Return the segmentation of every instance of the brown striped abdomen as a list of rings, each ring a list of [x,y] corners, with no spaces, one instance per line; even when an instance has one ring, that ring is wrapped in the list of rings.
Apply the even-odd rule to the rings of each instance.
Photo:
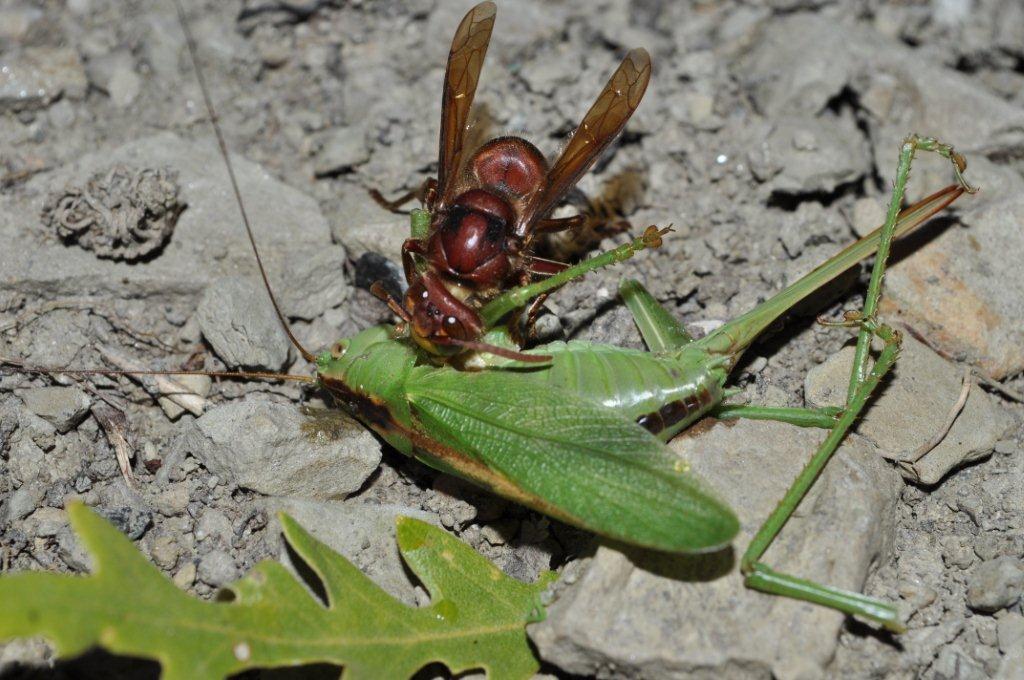
[[[666,403],[656,411],[637,417],[637,423],[652,433],[656,435],[685,421],[691,422],[697,419],[715,405],[718,399],[706,385],[702,385],[694,392],[680,399]]]

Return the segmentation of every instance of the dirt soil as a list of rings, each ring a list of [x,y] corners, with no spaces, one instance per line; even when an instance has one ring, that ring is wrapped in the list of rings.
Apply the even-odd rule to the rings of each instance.
[[[979,367],[1011,389],[1024,390],[1019,282],[1002,276],[995,294],[969,277],[1009,267],[1021,249],[1024,154],[1024,12],[1015,0],[916,2],[777,0],[762,2],[559,1],[503,1],[477,97],[484,132],[523,134],[553,157],[627,48],[644,45],[655,63],[649,92],[621,138],[570,198],[605,222],[675,225],[664,247],[568,287],[552,298],[538,326],[543,337],[588,339],[640,347],[640,337],[614,294],[619,280],[638,277],[697,334],[748,309],[872,226],[887,196],[901,138],[912,131],[944,137],[968,156],[984,194],[1001,226],[988,260],[971,267],[958,298],[923,321],[914,316],[953,274],[935,270],[893,292],[896,308],[944,355]],[[282,338],[260,286],[172,4],[116,0],[4,1],[0,12],[0,355],[33,365],[86,367],[310,370]],[[322,396],[293,384],[216,380],[195,413],[154,397],[160,389],[128,378],[45,376],[5,369],[0,381],[0,574],[28,569],[83,572],[89,565],[61,510],[75,498],[99,510],[180,586],[204,598],[282,548],[273,513],[288,508],[307,526],[331,517],[334,544],[409,603],[424,597],[401,579],[386,529],[395,513],[420,515],[454,532],[517,578],[530,580],[545,568],[567,569],[594,548],[594,538],[477,491],[401,456],[361,430],[299,409],[324,407]],[[396,257],[408,224],[373,204],[367,189],[398,195],[435,171],[441,86],[450,37],[469,4],[442,0],[364,2],[336,0],[193,1],[186,5],[209,86],[276,289],[301,341],[315,350],[391,316],[367,289],[377,279],[400,286]],[[828,659],[789,677],[1024,678],[1024,620],[1019,599],[1024,583],[1024,471],[1020,404],[994,390],[989,396],[1013,426],[996,434],[997,443],[930,486],[901,482],[885,550],[864,585],[865,592],[902,603],[912,630],[899,639],[847,620]],[[736,377],[749,394],[778,405],[803,405],[805,375],[848,342],[849,333],[817,327],[812,317],[859,307],[866,277],[849,277],[751,350]],[[0,678],[153,677],[155,666],[99,654],[57,663],[41,641],[0,645]],[[951,182],[948,164],[923,156],[911,182],[913,199]],[[597,673],[606,677],[646,677],[643,667],[605,663]],[[953,212],[939,227],[970,240],[974,224]],[[737,665],[728,672],[747,678],[785,674],[770,665]],[[569,678],[560,658],[544,658],[544,673]],[[303,459],[315,435],[333,446]],[[338,469],[327,489],[316,472],[325,464]],[[118,466],[117,435],[127,437],[126,464]],[[147,232],[119,240],[142,215]],[[591,245],[608,248],[626,237],[615,233]],[[292,467],[279,468],[273,452],[287,451]],[[963,262],[963,251],[950,250],[942,262]]]

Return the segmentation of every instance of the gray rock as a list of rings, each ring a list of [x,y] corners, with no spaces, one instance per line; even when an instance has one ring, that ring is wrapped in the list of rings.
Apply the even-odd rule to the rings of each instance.
[[[172,578],[173,583],[181,589],[187,589],[192,587],[195,582],[197,575],[197,568],[195,562],[188,561],[179,568]]]
[[[123,108],[129,106],[137,97],[141,89],[142,80],[135,70],[134,56],[128,51],[118,51],[89,59],[86,70],[90,83],[100,90],[108,94],[115,105]]]
[[[92,557],[81,544],[70,525],[66,524],[57,531],[55,538],[57,542],[59,556],[71,569],[80,573],[88,572],[93,564]]]
[[[49,481],[49,475],[43,477],[44,471],[45,455],[42,449],[38,446],[27,436],[22,436],[14,439],[9,451],[8,466],[9,473],[12,478],[23,484],[39,481]]]
[[[209,539],[219,541],[225,546],[229,546],[233,531],[231,522],[222,511],[209,507],[198,519],[194,532],[197,541],[203,541]]]
[[[760,174],[771,176],[766,188],[774,193],[801,194],[833,191],[840,185],[852,182],[871,171],[871,161],[867,145],[850,142],[858,136],[854,122],[848,117],[822,116],[786,117],[773,127],[758,151],[765,157],[750,161]]]
[[[18,2],[11,2],[6,7],[0,8],[0,49],[4,49],[9,44],[18,44],[22,42],[39,20],[45,16],[40,8]]]
[[[968,580],[967,603],[970,608],[982,612],[991,613],[1011,606],[1019,600],[1024,586],[1024,565],[1019,559],[1009,556],[1002,556],[982,563],[973,570]]]
[[[1014,650],[1024,650],[1024,617],[1020,613],[1012,612],[997,620],[997,626],[998,644],[999,648],[1004,654],[1008,654]]]
[[[1014,264],[1024,258],[1024,237],[1019,229],[1024,193],[1019,177],[1007,168],[993,169],[983,155],[1010,157],[1024,150],[1024,109],[979,86],[969,75],[931,64],[914,51],[873,31],[801,12],[786,18],[764,23],[752,48],[735,65],[735,72],[750,88],[760,109],[768,116],[820,114],[847,87],[858,94],[860,104],[866,109],[878,172],[888,179],[894,171],[898,141],[913,130],[955,144],[969,158],[969,175],[985,189],[982,196],[960,199],[968,230],[947,229],[890,269],[884,309],[889,315],[898,310],[908,322],[949,354],[967,357],[997,379],[1024,369],[1024,335],[1018,320],[1024,312],[1022,297],[1014,293],[1024,285],[1024,270]],[[922,157],[916,166],[910,196],[919,196],[951,181],[948,164]],[[803,57],[811,52],[818,56],[811,61]]]
[[[557,595],[545,621],[528,629],[543,658],[569,672],[587,676],[611,668],[621,677],[668,678],[721,675],[729,677],[819,677],[833,655],[844,616],[834,611],[746,590],[736,569],[739,554],[730,551],[704,556],[667,556],[601,546],[581,577]],[[764,559],[779,570],[842,588],[860,590],[872,562],[882,554],[891,538],[897,476],[859,438],[849,438]],[[719,424],[701,434],[685,436],[671,445],[738,511],[743,528],[734,550],[742,551],[758,525],[764,520],[822,439],[823,433],[770,422],[740,421],[734,424]]]
[[[6,643],[0,644],[0,674],[4,675],[22,672],[27,668],[37,669],[42,673],[48,672],[53,666],[55,653],[42,637],[31,638],[16,639]]]
[[[84,290],[95,296],[133,297],[184,301],[194,305],[210,282],[228,275],[258,276],[253,257],[215,145],[206,140],[191,143],[171,133],[162,133],[110,149],[102,149],[26,182],[26,190],[13,197],[0,196],[0,233],[6,246],[0,253],[0,292],[13,290],[51,300],[64,296],[80,296]],[[155,259],[130,265],[100,260],[91,253],[41,237],[40,229],[32,222],[27,229],[25,215],[39,215],[44,198],[53,187],[82,183],[98,171],[118,163],[130,166],[158,168],[169,167],[177,171],[186,208],[177,221],[173,239]],[[284,281],[277,264],[291,261],[290,252],[309,253],[311,248],[328,248],[331,244],[330,230],[315,200],[275,179],[259,166],[237,155],[232,158],[260,250],[268,255],[268,270],[272,283]]]
[[[138,507],[126,505],[122,505],[115,507],[108,507],[100,510],[100,514],[131,540],[135,541],[141,538],[152,524],[152,513],[143,507]]]
[[[229,366],[279,370],[288,362],[291,345],[271,305],[262,283],[258,278],[231,276],[214,281],[207,289],[196,312],[196,318],[203,335],[220,358]]]
[[[42,484],[35,482],[29,482],[24,484],[12,493],[7,504],[5,521],[10,522],[24,518],[33,512],[45,496],[46,489]]]
[[[36,535],[43,537],[55,537],[60,531],[68,526],[67,516],[64,510],[57,508],[47,506],[43,506],[35,510],[26,520],[26,526],[30,528]]]
[[[1017,648],[1007,653],[1004,657],[1001,665],[995,676],[995,680],[1024,680],[1024,648]]]
[[[886,458],[900,462],[901,471],[908,479],[934,485],[951,470],[965,463],[990,455],[995,444],[1013,424],[1013,418],[997,405],[993,399],[976,385],[971,387],[966,404],[944,439],[927,454],[914,462],[915,452],[941,430],[962,389],[962,371],[910,336],[905,336],[901,355],[884,390],[877,394],[857,426],[857,432],[875,444]],[[805,382],[805,397],[811,406],[840,406],[845,400],[854,350],[848,346],[808,373]]]
[[[946,646],[941,649],[931,669],[934,673],[936,678],[944,678],[960,680],[986,680],[988,676],[980,665],[961,649],[955,646]]]
[[[851,225],[858,237],[863,237],[883,224],[885,219],[885,206],[883,200],[866,197],[854,201],[851,213]]]
[[[409,605],[416,605],[414,589],[406,574],[395,539],[395,519],[399,516],[408,516],[440,526],[439,519],[436,514],[417,509],[393,505],[379,505],[354,501],[317,501],[293,498],[279,498],[266,500],[266,508],[271,515],[281,512],[287,513],[316,538],[355,564],[385,591]],[[291,558],[282,543],[281,560],[291,565]],[[273,529],[280,536],[280,527],[275,518]]]
[[[29,410],[53,425],[56,430],[61,433],[67,433],[82,421],[88,413],[91,405],[91,399],[83,391],[76,387],[47,386],[17,391],[17,394]]]
[[[350,291],[345,276],[346,252],[342,245],[310,245],[291,249],[278,256],[272,254],[266,259],[278,263],[279,279],[288,283],[275,292],[282,308],[289,317],[311,320],[323,314],[326,310],[342,304],[348,297]]]
[[[384,256],[397,265],[401,263],[401,246],[410,235],[409,218],[392,214],[384,210],[369,198],[364,187],[349,185],[342,189],[340,198],[341,204],[339,212],[346,217],[344,221],[331,225],[335,239],[344,245],[351,260],[357,260],[367,252],[374,252]]]
[[[201,557],[196,567],[197,576],[200,581],[215,587],[220,587],[230,583],[238,578],[240,572],[233,559],[228,553],[222,550],[214,550]]]
[[[335,174],[349,170],[369,160],[369,152],[365,141],[366,134],[361,126],[345,126],[332,129],[326,134],[316,158],[315,169],[316,175],[321,177]]]
[[[19,52],[12,51],[0,57],[0,111],[23,111],[43,108],[62,95],[77,99],[83,98],[87,88],[86,76],[78,54],[75,50],[63,47],[31,47]]]
[[[180,550],[172,535],[164,533],[160,533],[152,542],[149,549],[150,555],[156,565],[165,571],[170,571],[177,565],[179,558]]]
[[[213,473],[230,483],[268,495],[309,497],[321,499],[342,498],[356,491],[377,467],[381,458],[380,444],[364,427],[336,412],[314,418],[305,415],[295,406],[251,398],[226,404],[211,410],[198,419],[184,437],[184,447]]]
[[[179,402],[183,402],[190,406],[195,406],[194,414],[199,415],[207,403],[205,399],[209,394],[212,387],[212,378],[204,375],[181,375],[173,377],[173,382],[185,388],[173,396],[158,396],[159,405],[170,420],[175,420],[187,411]],[[193,396],[199,398],[194,400]]]
[[[862,103],[872,115],[872,124],[884,119],[886,132],[872,136],[886,139],[893,146],[909,132],[916,131],[962,146],[962,151],[1017,147],[1023,143],[1024,110],[979,86],[969,75],[924,60],[912,49],[871,30],[810,13],[798,13],[763,23],[753,45],[734,65],[734,73],[750,88],[758,107],[767,116],[819,113],[848,86],[860,94]],[[895,161],[895,145],[889,157]]]

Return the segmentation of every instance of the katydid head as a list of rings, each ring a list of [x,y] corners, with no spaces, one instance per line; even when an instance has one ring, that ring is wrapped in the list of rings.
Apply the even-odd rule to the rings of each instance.
[[[385,345],[396,345],[389,328],[385,326],[374,326],[348,338],[341,339],[333,344],[330,349],[319,354],[315,361],[318,374],[343,379],[351,371],[352,367],[364,363],[374,363],[376,351]]]

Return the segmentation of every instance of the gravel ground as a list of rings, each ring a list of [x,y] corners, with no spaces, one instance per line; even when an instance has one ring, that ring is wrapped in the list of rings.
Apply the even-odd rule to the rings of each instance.
[[[734,573],[697,584],[407,460],[293,384],[195,381],[202,398],[171,401],[154,382],[104,377],[48,377],[8,371],[0,379],[0,571],[87,569],[61,509],[76,497],[105,514],[180,586],[207,598],[260,560],[282,552],[274,512],[286,509],[407,603],[424,601],[404,577],[390,534],[394,514],[412,514],[450,529],[517,578],[529,580],[548,567],[565,571],[549,621],[530,630],[551,677],[1024,677],[1024,469],[1020,404],[990,387],[972,389],[960,423],[926,464],[899,476],[891,462],[933,435],[956,399],[964,366],[1011,389],[1024,390],[1024,229],[1024,9],[1014,0],[908,2],[787,0],[709,3],[503,1],[477,98],[485,131],[523,134],[552,156],[628,47],[645,46],[656,64],[650,90],[623,136],[571,198],[607,220],[676,225],[665,246],[558,292],[541,324],[545,337],[586,338],[639,347],[639,337],[614,295],[621,277],[638,277],[696,333],[743,312],[879,222],[901,138],[913,130],[955,144],[969,159],[968,176],[983,187],[901,252],[888,281],[885,315],[922,337],[888,390],[905,401],[875,409],[807,509],[794,567],[899,603],[911,631],[895,638],[828,612],[743,592]],[[309,371],[280,332],[261,289],[170,3],[7,0],[0,9],[0,353],[37,365]],[[449,41],[467,3],[255,0],[187,3],[201,58],[275,288],[300,340],[313,349],[390,317],[366,286],[395,275],[406,224],[369,201],[367,188],[397,195],[434,171],[441,83]],[[780,405],[827,402],[829,367],[850,335],[814,325],[813,316],[859,306],[865,277],[849,276],[751,349],[736,379],[751,401]],[[676,450],[698,449],[725,468],[706,471],[739,504],[745,527],[778,493],[808,450],[807,439],[782,430],[716,426],[684,438]],[[0,644],[0,677],[148,677],[155,667],[97,655],[56,664],[42,642]],[[921,156],[912,181],[911,199],[950,183],[948,164]],[[142,214],[147,233],[120,241]]]

